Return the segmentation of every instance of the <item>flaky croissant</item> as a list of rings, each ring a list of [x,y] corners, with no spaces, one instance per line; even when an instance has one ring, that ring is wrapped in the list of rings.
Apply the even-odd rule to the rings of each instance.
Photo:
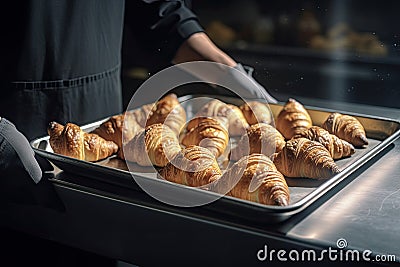
[[[335,112],[336,113],[331,113],[323,124],[322,127],[332,134],[333,134],[346,141],[357,147],[361,147],[368,144],[368,142],[364,128],[360,122],[353,116],[345,115]]]
[[[264,103],[257,101],[249,101],[240,106],[240,109],[249,125],[251,125],[259,123],[266,123],[270,125],[273,120],[273,116],[271,112],[266,103]]]
[[[147,119],[146,126],[158,123],[162,123],[166,125],[177,135],[180,133],[182,127],[186,121],[186,113],[184,109],[180,104],[176,95],[172,93],[165,96],[155,103],[152,108]]]
[[[174,132],[167,126],[159,123],[148,126],[136,135],[127,143],[123,145],[123,149],[119,151],[118,156],[122,159],[126,159],[127,161],[134,162],[142,166],[149,166],[153,165],[163,167],[178,154],[181,149],[179,142]]]
[[[228,119],[228,131],[231,136],[239,136],[245,133],[246,130],[249,126],[240,109],[236,106],[227,104],[217,99],[214,99],[206,104],[200,109],[196,115],[196,117],[224,117]]]
[[[209,117],[193,118],[198,124],[193,128],[186,132],[182,140],[182,144],[185,146],[196,145],[209,149],[216,158],[223,154],[228,144],[229,138],[228,132],[225,127],[221,125],[219,121],[213,118]]]
[[[214,156],[208,149],[197,146],[188,146],[181,151],[174,157],[172,161],[159,171],[160,176],[169,181],[193,187],[197,187],[206,185],[215,181],[221,177],[222,173]]]
[[[338,159],[350,156],[356,152],[353,146],[345,140],[341,139],[335,135],[331,134],[323,128],[316,126],[312,126],[312,127],[303,132],[299,134],[294,136],[293,138],[298,138],[303,137],[313,141],[316,141],[320,143],[325,146],[325,147],[330,153],[333,159]]]
[[[295,135],[300,133],[306,130],[312,126],[312,121],[307,111],[302,104],[298,102],[294,99],[290,98],[286,103],[283,108],[278,115],[276,122],[276,127],[278,131],[282,133],[283,136],[287,139],[291,139]]]
[[[211,118],[218,121],[225,129],[228,129],[229,125],[228,120],[226,117],[207,117],[201,116],[199,117],[194,117],[187,122],[186,127],[186,131],[189,131],[194,128],[198,126],[198,124],[200,124],[204,118]]]
[[[117,115],[113,116],[103,123],[98,127],[91,132],[96,134],[108,141],[112,141],[117,144],[120,149],[123,144],[127,142],[133,138],[142,128],[136,120],[133,113],[123,113],[125,114]]]
[[[309,140],[305,138],[298,138],[287,141],[285,147],[280,152],[273,155],[273,161],[280,172],[287,177],[304,177],[316,179],[328,179],[340,172],[338,167],[332,158],[328,150],[323,145],[318,142]]]
[[[93,161],[97,161],[108,157],[117,152],[118,147],[113,141],[107,141],[96,134],[86,133],[78,126],[72,123],[68,123],[64,126],[56,122],[51,122],[49,125],[47,130],[50,137],[49,141],[50,145],[55,153],[75,158],[80,160]]]
[[[236,161],[246,155],[254,153],[260,153],[269,156],[271,156],[273,153],[281,151],[285,144],[284,138],[279,131],[278,131],[272,126],[268,124],[264,123],[258,123],[250,126],[247,130],[247,134],[243,135],[238,142],[236,147],[232,149],[230,156],[230,160]]]
[[[227,195],[251,201],[269,205],[285,206],[289,204],[290,196],[288,187],[285,179],[281,173],[277,169],[271,160],[266,156],[262,154],[252,154],[242,158],[230,167],[222,176],[210,189],[219,193],[225,193],[230,189]]]

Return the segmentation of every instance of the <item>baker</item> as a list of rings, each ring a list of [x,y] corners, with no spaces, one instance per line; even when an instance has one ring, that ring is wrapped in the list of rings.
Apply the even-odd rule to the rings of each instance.
[[[138,17],[138,40],[144,42],[157,53],[175,63],[200,60],[221,63],[246,73],[243,67],[220,49],[209,39],[200,25],[196,16],[185,4],[184,0],[168,1],[145,0],[141,1],[105,0],[48,0],[36,1],[30,0],[24,5],[14,2],[7,8],[8,17],[3,15],[1,24],[4,28],[2,32],[2,60],[0,64],[1,85],[0,114],[3,118],[3,126],[0,130],[7,131],[0,140],[4,147],[9,147],[0,156],[4,160],[10,158],[10,153],[16,153],[22,160],[23,165],[35,182],[41,178],[33,158],[21,154],[32,154],[26,141],[22,142],[21,133],[29,140],[46,134],[47,124],[51,121],[57,121],[61,123],[73,122],[80,125],[122,112],[122,96],[120,75],[121,65],[121,49],[124,15]],[[252,81],[243,86],[251,95],[258,96],[264,89],[249,76]],[[18,148],[9,149],[18,143]],[[1,164],[0,168],[4,168],[8,164]],[[12,139],[18,136],[18,142]]]

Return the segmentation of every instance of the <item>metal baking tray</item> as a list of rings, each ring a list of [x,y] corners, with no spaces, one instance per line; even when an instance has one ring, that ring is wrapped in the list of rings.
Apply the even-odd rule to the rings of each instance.
[[[369,144],[366,148],[357,149],[355,154],[348,158],[337,160],[336,162],[342,172],[327,180],[316,180],[304,178],[287,178],[291,197],[289,205],[284,207],[272,206],[252,202],[228,196],[223,196],[213,203],[202,206],[221,214],[259,223],[275,223],[283,221],[299,213],[329,192],[341,190],[338,185],[397,139],[400,135],[400,122],[391,119],[322,108],[317,107],[305,106],[311,116],[314,125],[321,125],[330,113],[335,111],[354,116],[362,123],[366,131]],[[133,178],[124,161],[118,159],[114,156],[98,162],[90,162],[79,160],[54,153],[49,144],[49,135],[32,141],[31,145],[36,153],[46,158],[66,173],[78,175],[84,179],[96,179],[104,182],[126,187],[135,190],[144,191],[135,181],[140,178],[140,184],[150,185],[157,189],[157,193],[161,197],[185,196],[185,199],[196,198],[201,198],[205,200],[214,198],[216,193],[172,183],[157,178],[154,168],[135,166],[133,171],[134,179]],[[241,105],[244,100],[232,97],[222,96],[187,95],[179,98],[180,102],[185,109],[189,118],[210,99],[219,99],[227,103]],[[98,126],[108,118],[82,126],[82,129],[89,132]],[[269,104],[271,110],[275,118],[285,103]],[[190,203],[185,202],[181,204],[190,206]]]

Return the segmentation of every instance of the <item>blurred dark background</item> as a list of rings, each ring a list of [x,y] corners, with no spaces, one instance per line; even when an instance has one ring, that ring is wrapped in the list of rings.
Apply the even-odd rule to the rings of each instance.
[[[254,76],[274,97],[283,102],[289,97],[307,98],[400,108],[400,91],[398,87],[400,83],[400,29],[397,25],[400,2],[394,1],[329,0],[325,1],[284,0],[276,1],[254,0],[222,0],[218,1],[206,0],[194,0],[189,3],[212,40],[237,61],[255,68]],[[137,37],[132,35],[128,24],[125,29],[123,56],[123,75],[124,101],[126,105],[135,89],[149,76],[169,65],[169,62],[163,62],[153,54],[142,50],[136,43]]]

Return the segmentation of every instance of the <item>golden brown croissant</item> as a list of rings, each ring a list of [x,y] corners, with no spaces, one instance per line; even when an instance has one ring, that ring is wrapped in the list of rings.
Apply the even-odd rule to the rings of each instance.
[[[51,122],[49,125],[47,130],[50,137],[49,143],[55,153],[75,158],[80,160],[93,161],[97,161],[108,157],[117,152],[118,147],[113,141],[108,141],[95,134],[86,133],[78,126],[72,123],[68,123],[64,126],[56,122]]]
[[[173,160],[160,170],[160,176],[169,181],[193,187],[203,186],[215,181],[220,178],[222,173],[214,156],[208,149],[197,146],[188,146],[177,154]]]
[[[229,125],[228,123],[228,119],[225,117],[213,117],[201,116],[199,117],[195,117],[188,121],[186,125],[186,131],[189,131],[194,128],[197,127],[200,122],[205,118],[211,118],[218,121],[225,129],[228,129]]]
[[[181,143],[185,146],[196,145],[209,149],[216,158],[223,154],[228,144],[229,138],[228,132],[225,127],[221,125],[219,121],[213,118],[209,117],[203,117],[191,119],[198,123],[195,127],[189,130],[184,136]]]
[[[346,141],[357,147],[362,147],[360,146],[368,145],[368,142],[364,128],[362,125],[355,117],[347,115],[343,115],[339,113],[335,112],[336,113],[331,113],[323,124],[322,127],[332,134],[333,134]]]
[[[146,125],[147,126],[158,123],[162,123],[168,126],[177,136],[180,132],[182,127],[186,121],[186,112],[180,104],[176,95],[172,93],[165,96],[155,103],[152,108],[150,112],[147,120]]]
[[[338,167],[332,158],[328,150],[321,144],[315,141],[312,141],[305,138],[298,138],[287,141],[285,146],[280,152],[273,155],[274,160],[273,160],[278,170],[284,175],[288,177],[304,177],[318,179],[328,179],[340,172]]]
[[[273,116],[270,110],[267,105],[267,104],[257,101],[251,101],[249,102],[245,102],[242,106],[241,104],[240,108],[245,118],[249,125],[251,125],[259,123],[264,123],[271,124],[273,120]]]
[[[320,143],[325,146],[325,147],[330,153],[333,159],[339,159],[344,157],[348,157],[355,153],[355,150],[353,146],[345,140],[341,139],[335,135],[331,134],[323,128],[317,126],[313,126],[305,131],[299,134],[294,136],[293,138],[298,138],[303,137],[313,141],[316,141]]]
[[[288,187],[285,179],[281,173],[277,169],[271,160],[266,155],[260,154],[252,154],[242,158],[234,164],[233,164],[211,188],[211,190],[220,193],[224,193],[230,189],[227,195],[251,201],[269,205],[274,205],[285,206],[289,204],[290,197]]]
[[[153,165],[161,167],[165,166],[181,149],[179,142],[174,132],[167,126],[160,123],[148,126],[136,135],[127,143],[123,145],[123,149],[119,151],[118,156],[122,159],[126,159],[127,161],[134,162],[142,166],[149,166]]]
[[[243,135],[239,141],[236,147],[231,151],[230,160],[234,161],[238,160],[244,156],[254,153],[260,153],[269,156],[271,156],[273,153],[281,151],[285,144],[284,138],[279,131],[278,131],[272,126],[268,124],[264,123],[258,123],[250,126],[247,130],[247,134]]]
[[[286,102],[283,108],[278,115],[276,122],[276,127],[278,131],[282,133],[283,136],[287,139],[291,139],[295,135],[300,133],[306,130],[312,126],[312,121],[307,111],[302,104],[291,98]]]
[[[196,117],[224,117],[228,119],[228,131],[231,136],[239,136],[245,133],[246,130],[249,126],[240,109],[236,106],[227,104],[217,99],[214,99],[202,107],[196,115]]]
[[[135,118],[132,113],[123,113],[125,114],[117,115],[113,116],[103,123],[98,127],[91,132],[96,134],[108,141],[112,141],[117,144],[120,149],[123,144],[127,142],[133,138],[142,128],[137,122]]]

